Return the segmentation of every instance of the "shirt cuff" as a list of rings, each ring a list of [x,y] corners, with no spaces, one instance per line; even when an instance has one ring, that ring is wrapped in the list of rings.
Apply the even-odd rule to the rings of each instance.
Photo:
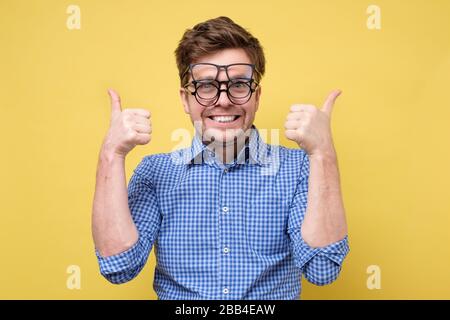
[[[346,235],[342,240],[338,241],[327,246],[322,248],[321,249],[320,255],[324,255],[325,256],[336,263],[341,266],[345,258],[350,250],[349,248],[348,239],[348,235]]]
[[[144,248],[142,248],[143,244],[139,239],[134,245],[125,251],[121,253],[114,255],[106,257],[101,256],[98,250],[95,248],[95,253],[97,257],[100,269],[101,274],[106,275],[121,272],[132,269],[139,265],[140,258],[140,254]]]
[[[348,240],[347,234],[343,239],[328,245],[324,247],[317,248],[313,248],[308,245],[303,239],[301,235],[299,230],[291,234],[293,246],[293,252],[294,260],[297,266],[301,269],[303,269],[307,263],[317,255],[325,256],[331,260],[341,266],[345,257],[349,251]]]

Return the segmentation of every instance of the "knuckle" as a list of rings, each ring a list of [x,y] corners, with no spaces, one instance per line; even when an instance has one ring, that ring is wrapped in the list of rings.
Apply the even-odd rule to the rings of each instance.
[[[143,116],[144,117],[149,118],[151,114],[149,110],[143,109],[136,109],[136,113]]]
[[[135,129],[141,131],[143,133],[150,133],[150,129],[151,130],[149,126],[147,125],[137,124]]]

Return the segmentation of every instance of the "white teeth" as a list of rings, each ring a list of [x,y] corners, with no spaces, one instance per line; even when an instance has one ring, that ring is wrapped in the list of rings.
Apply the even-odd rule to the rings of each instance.
[[[211,117],[214,121],[221,122],[230,122],[234,121],[237,117],[238,116],[213,116]]]

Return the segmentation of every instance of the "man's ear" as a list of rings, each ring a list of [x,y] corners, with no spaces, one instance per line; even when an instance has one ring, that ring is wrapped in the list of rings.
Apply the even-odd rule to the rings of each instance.
[[[261,86],[258,86],[258,87],[255,92],[255,113],[258,110],[260,97],[261,93]]]
[[[190,111],[188,101],[188,94],[184,88],[180,88],[179,94],[180,94],[181,101],[183,105],[185,113],[188,114],[190,114]]]

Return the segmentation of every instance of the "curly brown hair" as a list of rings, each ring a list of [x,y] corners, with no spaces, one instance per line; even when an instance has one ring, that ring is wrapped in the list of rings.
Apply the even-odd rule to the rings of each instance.
[[[265,71],[265,59],[263,49],[258,39],[253,36],[245,29],[226,16],[222,16],[196,24],[192,29],[186,29],[175,51],[176,60],[181,84],[182,87],[188,82],[188,73],[185,72],[189,65],[203,56],[225,49],[234,48],[241,48],[245,51],[256,68],[255,79],[259,83]]]

